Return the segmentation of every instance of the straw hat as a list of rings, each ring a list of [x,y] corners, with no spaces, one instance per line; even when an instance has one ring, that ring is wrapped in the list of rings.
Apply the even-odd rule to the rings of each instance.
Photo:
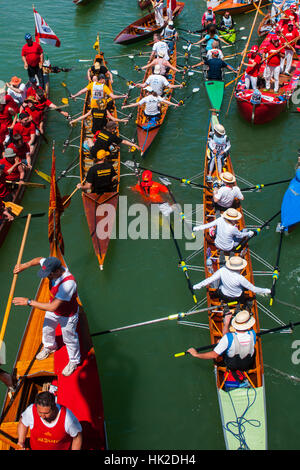
[[[243,310],[239,312],[238,312],[231,322],[231,324],[236,330],[240,331],[244,331],[249,329],[252,328],[255,323],[255,318],[252,316],[250,314],[247,310]]]
[[[214,131],[221,135],[225,135],[225,130],[224,126],[220,124],[216,124],[214,127]]]
[[[220,177],[223,182],[228,183],[232,183],[236,182],[236,179],[234,175],[231,174],[233,173],[228,172],[225,172],[221,173]]]
[[[17,86],[21,84],[22,80],[23,79],[16,77],[18,76],[13,76],[10,81],[10,82],[13,86]]]
[[[247,265],[247,261],[239,256],[231,256],[226,262],[226,267],[229,269],[236,271],[240,271],[246,267]]]
[[[230,221],[239,221],[242,216],[242,214],[240,212],[233,208],[228,208],[227,210],[223,212],[222,217]]]

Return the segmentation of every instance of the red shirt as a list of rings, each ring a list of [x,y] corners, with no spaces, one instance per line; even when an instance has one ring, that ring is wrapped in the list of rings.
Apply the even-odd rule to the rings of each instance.
[[[257,54],[253,57],[252,58],[252,54],[248,54],[249,61],[248,61],[251,65],[255,64],[254,67],[247,67],[246,72],[248,74],[254,77],[257,77],[259,73],[260,65],[262,59],[260,55],[258,54]]]
[[[22,146],[21,147],[17,147],[15,144],[11,143],[8,146],[8,148],[12,148],[13,150],[20,159],[21,160],[26,159],[28,153],[30,152],[30,148],[28,144],[24,142]]]
[[[63,405],[60,409],[60,414],[57,422],[54,427],[49,427],[44,424],[38,414],[36,405],[33,405],[32,412],[33,412],[34,424],[30,434],[30,446],[32,450],[69,450],[71,446],[72,441],[72,437],[66,433],[65,429],[66,409]]]
[[[289,31],[287,26],[283,28],[283,34],[287,42],[291,42],[292,40],[297,38],[299,35],[299,33],[295,27],[294,26],[291,32]],[[285,41],[283,41],[283,44],[286,44],[285,49],[289,49],[290,50],[295,47],[296,43],[296,41],[294,41],[291,45],[287,45]]]
[[[13,121],[14,111],[11,106],[6,104],[3,109],[4,110],[0,111],[0,126],[5,128],[6,129],[11,125]]]
[[[5,125],[1,125],[0,123],[0,150],[2,153],[4,149],[3,144],[4,141],[7,134],[7,127]]]
[[[47,108],[52,104],[53,104],[49,99],[45,99],[45,100],[36,104],[35,103],[35,108],[40,111],[44,111]]]
[[[280,53],[284,51],[283,47],[278,53],[278,48],[279,50],[282,46],[282,44],[279,44],[278,47],[275,47],[273,43],[271,43],[266,47],[265,52],[266,54],[267,52],[269,56],[274,53],[276,53],[269,58],[268,56],[267,60],[267,64],[273,67],[279,66],[280,64],[280,57],[281,59]]]
[[[36,90],[39,90],[37,89],[43,90],[43,88],[39,86],[38,86],[35,88],[32,86],[28,88],[26,94],[27,99],[29,96],[33,96],[35,99],[37,95],[36,94]]]
[[[294,10],[288,9],[284,11],[284,13],[288,18],[289,21],[291,16],[292,18],[293,16],[293,21],[297,23],[298,23],[299,19],[299,17],[297,13]]]
[[[41,54],[43,54],[43,50],[39,44],[35,42],[34,41],[30,47],[27,43],[23,46],[21,55],[25,58],[28,65],[32,67],[36,67],[39,63]]]
[[[5,198],[9,193],[9,191],[5,182],[6,180],[6,173],[5,175],[4,171],[0,177],[0,198]]]
[[[76,314],[78,310],[79,305],[77,299],[78,295],[77,292],[77,288],[70,301],[65,301],[59,306],[55,312],[52,312],[55,314],[59,316],[70,317]],[[60,286],[60,285],[69,280],[71,280],[75,281],[75,278],[70,274],[61,280],[57,285],[51,286],[50,291],[50,301],[51,303],[54,299],[57,293]]]
[[[29,114],[36,125],[39,126],[39,125],[43,119],[43,111],[36,109],[35,105],[34,108],[31,108],[27,106],[26,108],[25,106],[24,112],[26,112]]]
[[[18,181],[20,178],[20,173],[18,169],[18,165],[10,174],[8,174],[8,170],[12,167],[15,162],[15,159],[13,163],[7,162],[9,161],[5,158],[1,158],[3,159],[0,159],[0,165],[5,165],[4,172],[5,176],[5,180],[12,181]]]
[[[21,122],[17,122],[14,127],[13,130],[13,134],[20,134],[22,137],[24,142],[29,142],[32,134],[35,134],[35,127],[33,123],[31,122],[26,126],[24,126]]]

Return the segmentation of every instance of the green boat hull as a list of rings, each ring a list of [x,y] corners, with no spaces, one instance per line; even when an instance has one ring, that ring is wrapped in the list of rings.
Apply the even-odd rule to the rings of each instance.
[[[207,92],[208,97],[210,101],[211,107],[216,110],[220,110],[222,104],[224,93],[224,82],[222,81],[207,80],[205,83],[205,87]]]
[[[222,38],[226,41],[231,44],[235,43],[236,39],[236,33],[234,29],[231,29],[227,31],[223,31],[219,33]]]

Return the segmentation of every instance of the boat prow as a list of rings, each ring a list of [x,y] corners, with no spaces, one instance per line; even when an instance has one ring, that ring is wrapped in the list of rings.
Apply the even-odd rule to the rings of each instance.
[[[236,3],[232,1],[234,0],[226,0],[222,2],[221,2],[216,6],[213,9],[214,13],[217,14],[223,15],[226,11],[229,11],[230,15],[235,15],[239,14],[244,13],[251,10],[256,11],[256,6],[258,6],[259,2],[259,0],[255,1],[256,2],[244,3]],[[268,1],[270,0],[262,0],[261,2],[261,6],[263,6],[270,2]]]

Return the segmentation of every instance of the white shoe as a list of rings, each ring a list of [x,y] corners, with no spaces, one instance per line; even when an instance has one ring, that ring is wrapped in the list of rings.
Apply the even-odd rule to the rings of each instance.
[[[38,360],[42,360],[45,359],[51,354],[55,351],[51,349],[49,349],[44,347],[36,356],[37,361]]]
[[[62,373],[62,375],[66,376],[70,376],[76,369],[78,366],[78,364],[73,362],[69,362],[63,370]]]

